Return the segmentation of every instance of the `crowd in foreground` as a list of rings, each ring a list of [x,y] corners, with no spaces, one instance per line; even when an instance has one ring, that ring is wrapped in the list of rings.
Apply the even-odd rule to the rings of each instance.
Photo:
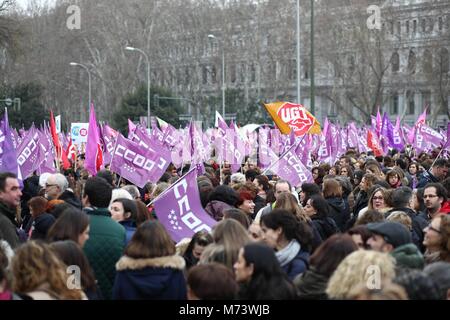
[[[179,179],[190,167],[177,170],[171,165],[158,182],[139,188],[105,169],[92,178],[83,167],[84,155],[78,155],[76,170],[28,177],[20,188],[16,175],[6,172],[0,173],[0,300],[59,300],[159,299],[174,300],[197,299],[283,300],[296,299],[414,300],[428,299],[437,300],[450,299],[450,193],[449,160],[437,157],[438,153],[422,154],[412,159],[403,153],[394,151],[381,158],[349,150],[334,164],[316,163],[312,170],[315,183],[305,183],[295,189],[288,181],[271,174],[264,175],[256,165],[247,160],[240,172],[232,174],[229,165],[220,166],[212,160],[205,164],[206,173],[197,179],[203,209],[217,222],[211,232],[199,231],[191,238],[175,243],[158,217],[152,201]]]

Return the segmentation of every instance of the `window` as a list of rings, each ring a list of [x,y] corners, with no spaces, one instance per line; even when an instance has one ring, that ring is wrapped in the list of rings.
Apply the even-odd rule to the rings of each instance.
[[[399,54],[396,52],[394,52],[391,58],[392,70],[392,72],[397,72],[399,71],[400,63]]]
[[[390,33],[393,34],[394,34],[394,22],[390,22]]]
[[[408,60],[408,71],[413,74],[415,73],[416,69],[416,56],[415,52],[411,49],[409,53]]]
[[[401,35],[401,22],[399,22],[401,21],[397,22],[397,34],[400,35]]]
[[[236,67],[234,64],[230,66],[229,70],[229,74],[231,83],[235,83],[236,81]]]
[[[406,21],[405,26],[406,30],[406,34],[409,34],[410,30],[408,29],[410,29],[410,25],[409,21]]]
[[[351,56],[348,56],[348,62],[347,60],[348,65],[348,69],[350,74],[354,74],[353,73],[355,69],[355,59],[353,55],[349,55]]]
[[[433,57],[431,52],[429,50],[425,50],[423,56],[423,72],[428,74],[432,73],[432,67],[433,69],[432,61]]]
[[[445,48],[441,48],[439,51],[439,58],[438,58],[440,69],[439,71],[443,73],[448,73],[449,71],[449,51]]]
[[[415,96],[413,92],[409,91],[408,90],[406,94],[407,98],[407,114],[410,115],[414,115],[415,113],[415,105],[414,96]]]
[[[397,115],[398,113],[399,101],[399,97],[396,93],[392,95],[391,98],[390,114],[393,115]]]
[[[240,66],[239,79],[240,83],[244,83],[246,78],[246,68],[245,63],[241,63]]]
[[[426,107],[429,107],[431,103],[431,95],[430,91],[423,91],[422,94],[422,111],[419,112],[423,112]]]
[[[296,78],[297,68],[296,64],[296,60],[289,60],[287,64],[288,72],[288,76],[290,80],[295,80]]]
[[[256,82],[256,69],[254,64],[251,64],[250,69],[250,76],[251,82],[254,82],[252,83]]]
[[[413,20],[413,32],[414,34],[417,33],[417,20]]]
[[[438,27],[439,31],[442,31],[443,27],[443,19],[444,18],[440,17],[438,19]]]
[[[202,82],[203,84],[207,84],[208,82],[208,70],[206,66],[202,66]]]
[[[421,24],[423,34],[424,33],[426,32],[426,19],[422,19]]]
[[[215,65],[214,64],[211,68],[211,81],[213,84],[217,83],[217,69]]]

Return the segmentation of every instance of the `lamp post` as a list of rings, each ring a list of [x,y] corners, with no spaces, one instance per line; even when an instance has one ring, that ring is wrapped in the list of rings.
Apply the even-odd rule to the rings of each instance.
[[[125,49],[129,51],[136,51],[144,55],[145,58],[147,63],[147,124],[149,132],[151,130],[151,126],[150,121],[151,117],[150,92],[150,87],[151,83],[150,74],[150,61],[148,55],[142,50],[138,48],[127,46]]]
[[[223,41],[221,41],[215,36],[216,35],[210,34],[208,36],[209,39],[215,39],[221,42],[222,52],[222,112],[224,119],[225,117],[225,57],[224,53],[225,49],[223,43]]]
[[[301,105],[301,90],[300,86],[301,74],[300,50],[300,0],[297,0],[297,103]]]
[[[310,96],[311,96],[310,100],[311,105],[310,109],[312,114],[316,113],[315,112],[315,84],[314,63],[314,1],[316,0],[312,0],[310,1],[311,11],[311,29],[310,34],[311,38],[310,43],[311,41],[311,46],[310,69],[311,67],[310,74]]]
[[[89,99],[88,108],[89,110],[92,101],[91,98],[91,74],[88,68],[88,67],[83,64],[74,62],[70,62],[70,65],[73,66],[79,66],[86,70],[88,74],[88,79],[89,95]]]

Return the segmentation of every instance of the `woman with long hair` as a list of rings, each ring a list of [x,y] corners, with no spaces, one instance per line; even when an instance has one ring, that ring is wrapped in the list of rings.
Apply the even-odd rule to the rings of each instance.
[[[241,284],[241,288],[239,292],[239,299],[246,300],[282,300],[295,299],[296,295],[295,290],[279,263],[272,248],[260,243],[252,243],[246,245],[240,249],[237,262],[233,265],[237,282]]]
[[[354,251],[358,250],[358,247],[350,235],[341,234],[337,234],[332,236],[325,241],[321,245],[310,258],[310,267],[307,271],[296,278],[294,282],[301,299],[313,300],[320,299],[327,299],[326,289],[329,279],[340,263],[345,257]]]
[[[126,248],[124,254],[116,264],[116,268],[117,272],[113,288],[113,299],[126,300],[185,300],[187,296],[186,284],[183,273],[185,266],[185,262],[182,256],[175,255],[176,250],[175,245],[163,225],[158,221],[147,221],[138,227]]]
[[[70,208],[65,210],[52,226],[48,232],[47,236],[47,240],[50,242],[66,240],[71,240],[77,243],[82,247],[89,238],[89,216],[83,212],[74,208]]]
[[[282,268],[292,281],[297,275],[306,271],[308,264],[309,254],[312,248],[312,244],[313,234],[310,226],[304,222],[301,221],[291,213],[285,210],[280,209],[276,209],[261,218],[261,226],[263,233],[263,239],[265,243],[276,251],[276,256]]]
[[[11,268],[13,276],[13,291],[30,297],[35,300],[77,300],[86,299],[86,297],[81,289],[77,289],[76,286],[72,287],[68,286],[70,282],[66,270],[66,266],[49,247],[49,245],[42,242],[29,241],[18,248],[11,262]]]
[[[329,215],[329,206],[326,200],[322,196],[318,195],[313,195],[308,201],[304,209],[307,215],[309,216],[313,223],[313,227],[317,230],[322,240],[325,240],[335,233],[339,232],[339,229],[336,223]]]
[[[439,261],[450,262],[450,215],[443,215],[439,215],[432,220],[429,226],[424,229],[425,234],[423,244],[425,245],[426,249],[424,256],[427,264]]]
[[[51,250],[57,255],[59,259],[64,262],[66,266],[76,266],[79,268],[81,277],[80,281],[81,287],[84,292],[89,300],[102,300],[103,298],[99,289],[96,283],[96,280],[94,276],[94,273],[87,259],[87,258],[78,244],[71,240],[64,240],[51,243],[50,246]]]
[[[206,246],[207,246],[213,242],[213,238],[208,232],[204,231],[197,231],[192,238],[183,254],[183,258],[185,259],[186,265],[186,271],[197,264]]]
[[[111,218],[115,221],[122,225],[125,229],[126,233],[126,238],[125,243],[128,244],[137,227],[136,223],[137,215],[137,208],[135,200],[132,200],[124,198],[118,198],[113,201],[110,206]]]

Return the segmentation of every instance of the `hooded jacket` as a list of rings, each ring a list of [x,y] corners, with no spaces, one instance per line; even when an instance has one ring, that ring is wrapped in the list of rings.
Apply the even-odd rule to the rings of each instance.
[[[316,229],[320,236],[323,242],[327,239],[332,235],[339,232],[339,230],[337,226],[335,221],[331,218],[330,217],[322,218],[316,218],[314,215],[312,218],[312,222],[314,229]]]
[[[145,259],[134,259],[124,255],[117,263],[116,268],[117,272],[113,288],[113,299],[130,300],[185,300],[187,296],[186,282],[183,274],[183,270],[185,266],[185,260],[180,256],[175,255],[162,257]]]
[[[54,216],[48,213],[44,213],[34,218],[32,225],[32,227],[31,240],[44,239],[46,238],[48,231],[52,225],[53,225],[56,220]]]
[[[393,251],[392,250],[391,255],[395,258],[397,267],[400,268],[418,269],[422,270],[425,264],[423,256],[417,247],[413,243],[409,243],[398,247]]]
[[[217,221],[221,221],[223,217],[223,213],[225,210],[233,208],[233,207],[226,203],[221,201],[216,200],[212,200],[206,205],[205,210],[207,213]]]
[[[343,198],[334,197],[332,198],[327,198],[326,201],[328,202],[330,210],[329,215],[336,223],[337,226],[341,231],[345,229],[345,226],[347,222],[351,218],[350,214],[350,210],[348,205],[343,199]]]

